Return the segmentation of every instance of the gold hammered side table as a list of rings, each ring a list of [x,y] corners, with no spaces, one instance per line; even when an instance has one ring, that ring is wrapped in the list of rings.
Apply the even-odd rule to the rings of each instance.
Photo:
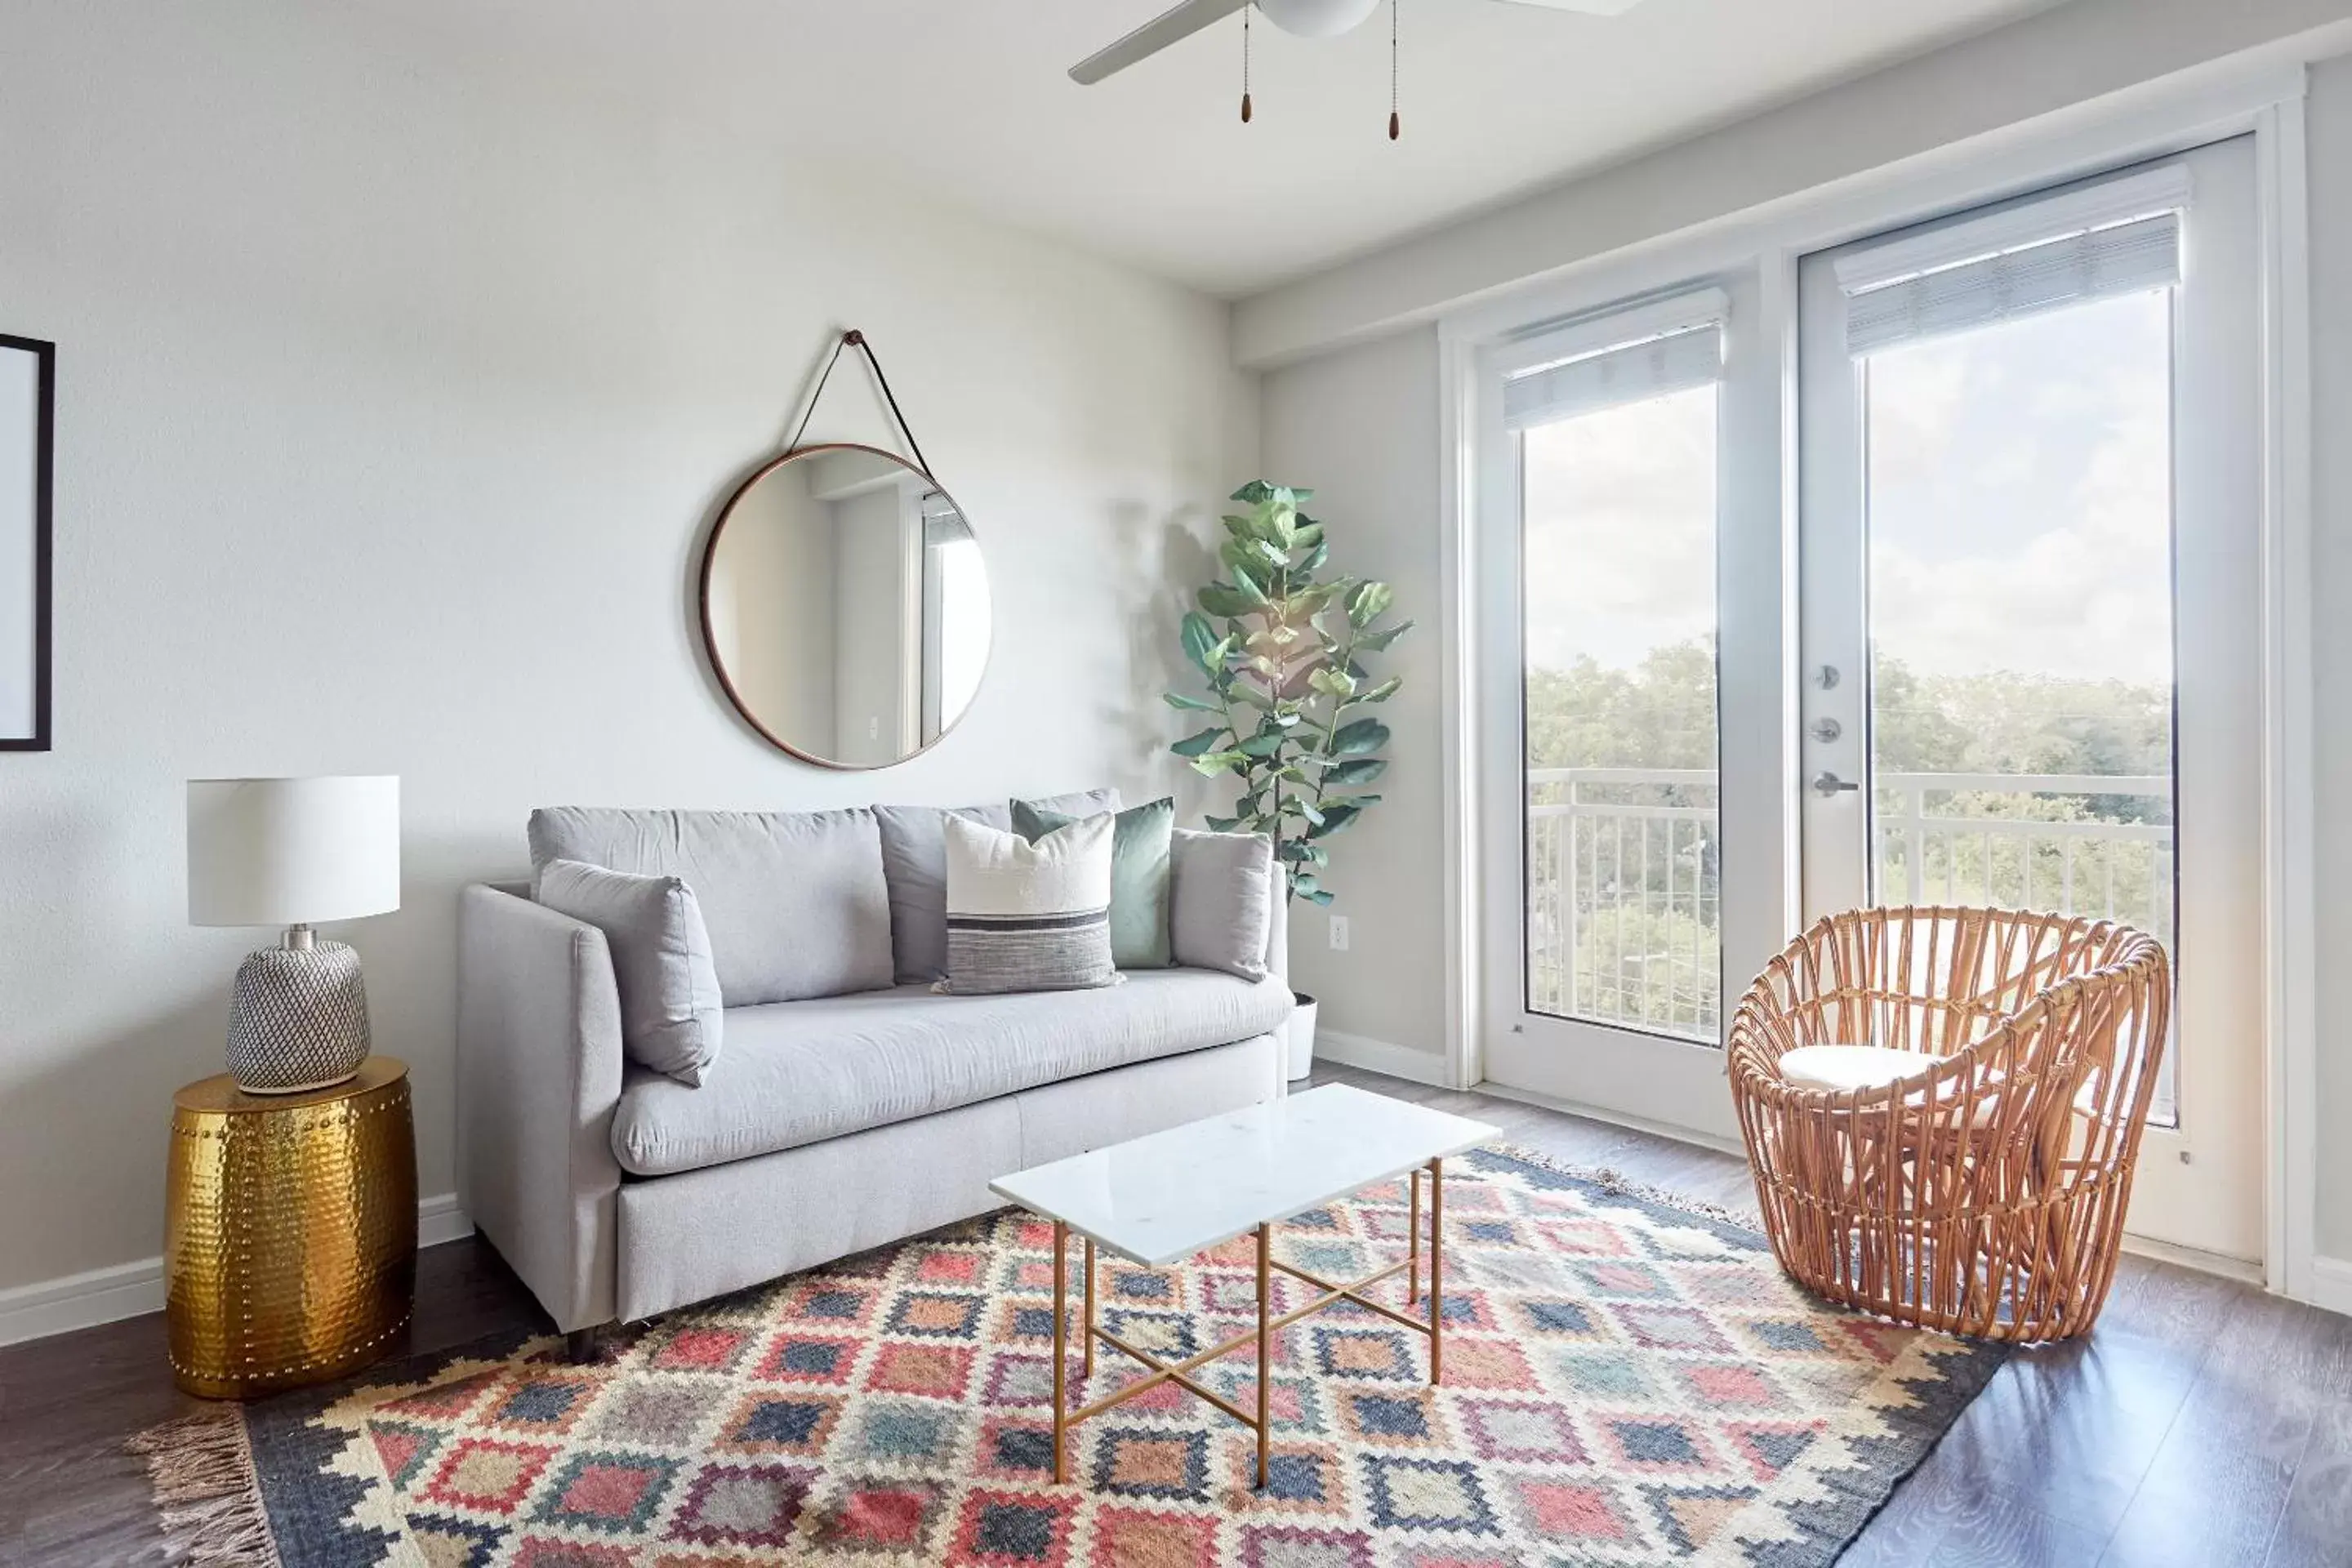
[[[244,1398],[341,1376],[383,1356],[408,1323],[413,1308],[417,1209],[412,1110],[405,1063],[371,1056],[352,1080],[306,1094],[246,1095],[226,1073],[187,1086],[175,1093],[168,1175],[165,1260],[169,1356],[178,1387],[205,1398]]]

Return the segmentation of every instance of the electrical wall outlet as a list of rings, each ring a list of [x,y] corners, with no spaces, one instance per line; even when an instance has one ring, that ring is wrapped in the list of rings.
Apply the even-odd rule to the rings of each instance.
[[[1332,951],[1344,952],[1349,951],[1350,940],[1349,917],[1336,914],[1328,917],[1329,946]]]

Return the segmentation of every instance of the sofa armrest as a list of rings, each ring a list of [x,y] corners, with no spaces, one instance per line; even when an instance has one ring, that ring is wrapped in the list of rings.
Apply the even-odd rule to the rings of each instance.
[[[476,884],[461,894],[458,965],[458,1172],[461,1205],[565,1331],[608,1323],[615,1311],[618,1166],[610,1147],[610,1129],[624,1079],[618,988],[604,932],[506,890]]]

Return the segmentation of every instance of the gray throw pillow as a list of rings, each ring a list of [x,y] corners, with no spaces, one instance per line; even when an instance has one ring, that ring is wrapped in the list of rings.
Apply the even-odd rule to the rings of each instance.
[[[606,937],[621,1001],[624,1055],[639,1065],[697,1087],[720,1050],[723,1007],[708,932],[693,889],[677,875],[635,875],[559,858],[541,873],[538,900],[545,907],[598,928]]]
[[[954,995],[1092,988],[1121,982],[1112,962],[1109,931],[1114,822],[1108,813],[1073,821],[1032,843],[1019,835],[953,816],[946,821],[948,974],[933,989]]]
[[[881,805],[873,809],[879,826],[896,978],[898,984],[931,983],[945,974],[947,963],[945,820],[952,815],[1007,831],[1011,829],[1010,807],[1002,803],[961,807]],[[1119,809],[1118,792],[1108,789],[1045,798],[1032,804],[1068,816],[1082,816]]]
[[[1167,797],[1115,814],[1109,930],[1114,963],[1121,970],[1169,967],[1172,962],[1169,925],[1171,846],[1175,810],[1173,797]],[[1011,803],[1012,828],[1032,842],[1079,818],[1022,801]]]
[[[835,995],[887,987],[892,984],[889,900],[876,815],[867,808],[796,813],[557,807],[534,811],[528,825],[531,858],[537,868],[561,858],[635,874],[679,876],[694,888],[707,925],[725,1004],[731,1007]]]
[[[1171,945],[1176,964],[1220,971],[1255,981],[1265,977],[1274,900],[1278,897],[1270,840],[1264,835],[1207,833],[1179,828],[1171,836]]]

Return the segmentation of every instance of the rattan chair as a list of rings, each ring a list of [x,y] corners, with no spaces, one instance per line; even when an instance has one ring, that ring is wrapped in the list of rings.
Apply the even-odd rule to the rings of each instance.
[[[1895,908],[1853,911],[1822,921],[1769,964],[1738,1005],[1728,1037],[1728,1073],[1768,1234],[1783,1268],[1828,1300],[1912,1325],[2004,1341],[2061,1340],[2090,1330],[2112,1282],[2140,1136],[2167,1037],[2171,988],[2167,956],[2154,937],[2110,921],[1979,909]],[[1878,1047],[1908,1055],[1807,1053],[1812,1060],[1901,1063],[1874,1085],[1829,1090],[1794,1080],[1789,1052],[1828,1046]]]

